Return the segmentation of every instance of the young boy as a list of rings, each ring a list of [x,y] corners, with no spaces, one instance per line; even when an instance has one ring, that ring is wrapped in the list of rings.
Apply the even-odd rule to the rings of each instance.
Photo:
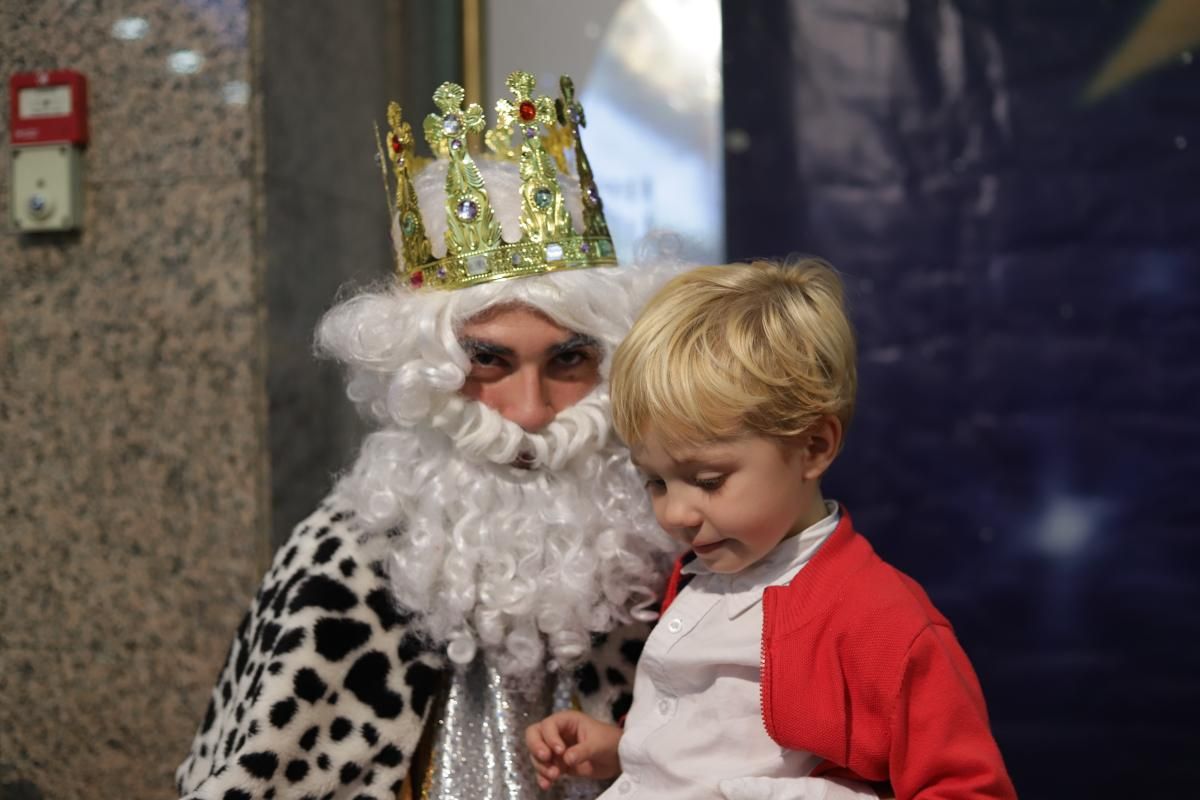
[[[847,511],[822,496],[820,479],[838,454],[853,411],[856,388],[855,346],[837,274],[824,262],[809,260],[791,265],[756,263],[697,269],[674,279],[652,300],[613,359],[611,386],[614,423],[644,475],[657,519],[665,530],[691,549],[677,564],[664,600],[663,613],[638,662],[633,703],[623,729],[566,711],[529,727],[526,737],[543,789],[565,774],[618,779],[603,798],[723,798],[730,800],[869,797],[868,784],[882,786],[899,798],[1012,798],[1016,795],[990,731],[984,699],[973,669],[948,624],[918,584],[882,561],[854,528]]]

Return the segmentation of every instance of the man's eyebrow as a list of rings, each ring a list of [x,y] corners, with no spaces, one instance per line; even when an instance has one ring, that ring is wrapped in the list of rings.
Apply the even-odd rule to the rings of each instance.
[[[466,353],[475,354],[483,353],[505,358],[510,358],[514,357],[515,353],[512,349],[489,341],[472,338],[464,338],[459,341],[459,344]]]
[[[579,333],[575,333],[567,339],[546,349],[546,356],[551,357],[576,349],[583,348],[594,348],[599,349],[600,345],[597,339],[588,335]]]

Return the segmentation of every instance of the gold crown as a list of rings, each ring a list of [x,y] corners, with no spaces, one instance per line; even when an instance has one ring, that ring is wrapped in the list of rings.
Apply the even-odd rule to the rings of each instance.
[[[443,83],[432,96],[439,111],[425,117],[424,136],[437,157],[449,160],[446,181],[446,257],[434,258],[411,178],[421,165],[413,153],[413,132],[395,102],[389,104],[386,156],[392,162],[396,191],[389,193],[401,238],[396,267],[398,275],[414,288],[456,289],[502,279],[576,269],[617,265],[615,252],[603,213],[602,204],[578,131],[587,124],[569,76],[560,78],[561,98],[534,96],[535,78],[527,72],[513,72],[505,82],[514,99],[497,101],[497,127],[484,135],[485,143],[499,158],[518,161],[521,183],[520,239],[514,243],[503,240],[481,175],[467,148],[467,134],[481,132],[485,126],[484,113],[477,103],[463,108],[464,89],[455,83]],[[583,232],[575,230],[556,177],[568,170],[567,152],[572,146],[583,208]]]

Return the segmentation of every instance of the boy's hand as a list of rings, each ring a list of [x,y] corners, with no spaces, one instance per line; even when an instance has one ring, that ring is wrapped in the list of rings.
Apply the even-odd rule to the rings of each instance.
[[[538,786],[545,791],[560,777],[566,775],[600,779],[614,778],[621,772],[617,750],[623,730],[619,727],[598,721],[578,711],[562,711],[528,727],[526,731],[526,742],[538,774]]]

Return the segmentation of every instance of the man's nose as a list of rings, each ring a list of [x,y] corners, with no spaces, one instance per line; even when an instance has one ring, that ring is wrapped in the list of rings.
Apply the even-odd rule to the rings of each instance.
[[[544,428],[553,420],[557,413],[553,406],[540,370],[531,368],[526,370],[519,370],[510,376],[511,390],[504,408],[501,412],[504,417],[519,425],[526,431],[535,432]]]

